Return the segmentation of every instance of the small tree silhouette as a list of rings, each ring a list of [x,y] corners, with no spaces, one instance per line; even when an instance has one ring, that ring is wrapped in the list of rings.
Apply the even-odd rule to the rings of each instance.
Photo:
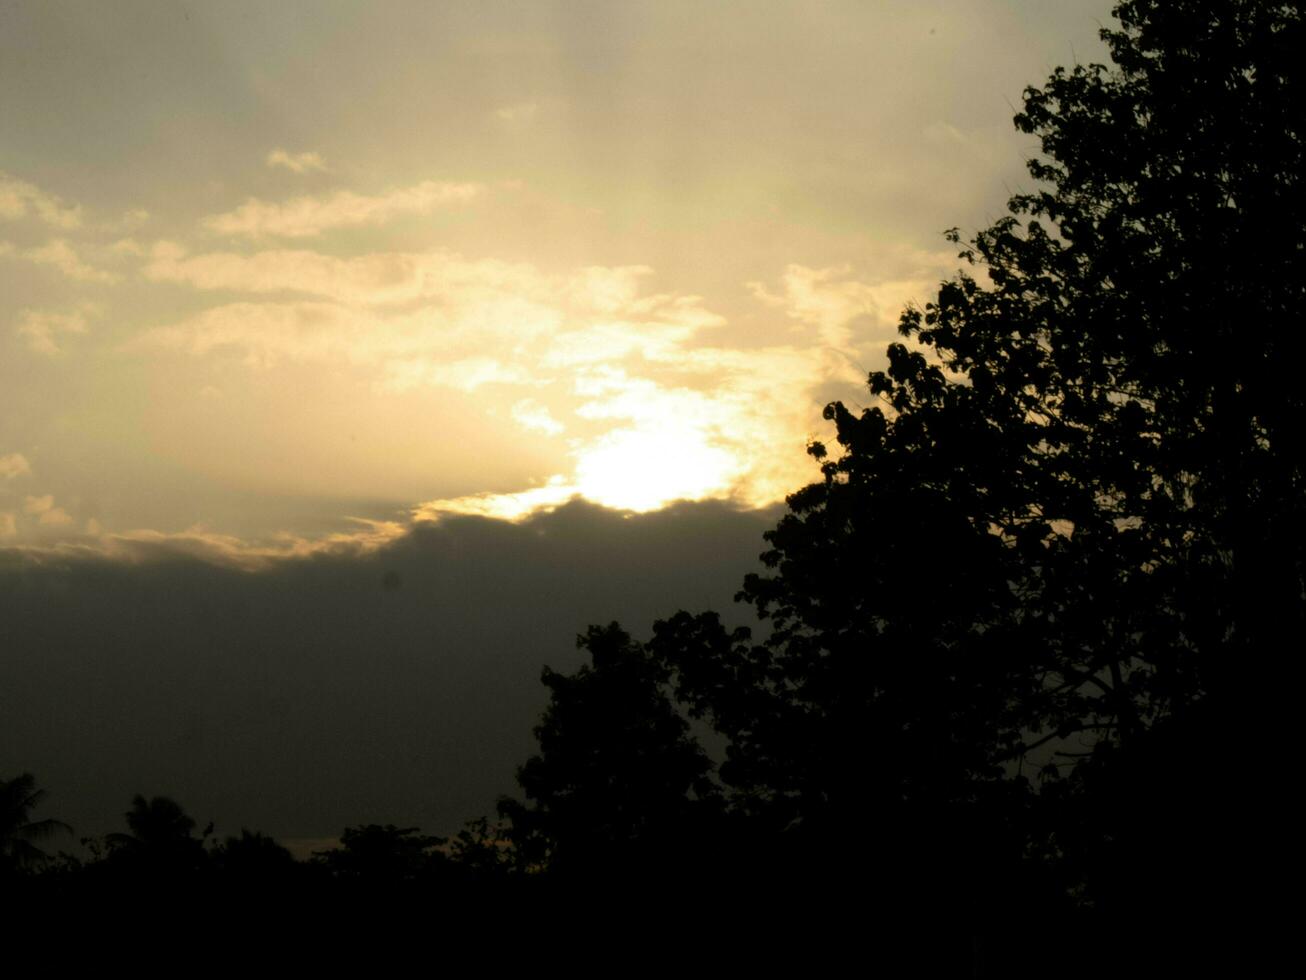
[[[529,865],[570,873],[629,865],[640,852],[666,853],[684,835],[695,811],[718,793],[708,777],[712,765],[669,699],[664,685],[668,674],[641,646],[615,624],[591,628],[576,641],[592,658],[569,677],[545,667],[542,678],[552,697],[536,732],[541,752],[518,769],[518,780],[526,800],[504,799],[499,806],[520,857]]]
[[[0,781],[0,875],[38,867],[49,860],[49,856],[37,844],[61,832],[71,833],[71,828],[63,822],[53,819],[31,820],[31,812],[47,797],[45,791],[37,789],[35,779],[29,772],[7,781]]]

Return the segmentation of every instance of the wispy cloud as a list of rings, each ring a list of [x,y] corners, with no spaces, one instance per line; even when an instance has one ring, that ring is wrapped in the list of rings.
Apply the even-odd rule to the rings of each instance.
[[[56,269],[69,279],[82,282],[106,284],[114,284],[121,279],[115,274],[96,268],[85,262],[65,239],[55,239],[42,246],[20,250],[8,242],[0,242],[0,257],[16,258]]]
[[[282,202],[270,202],[251,198],[235,210],[205,218],[203,224],[210,230],[219,234],[257,239],[269,237],[298,238],[313,237],[331,229],[382,224],[401,215],[424,215],[440,207],[469,202],[482,194],[485,188],[481,184],[428,181],[373,196],[362,195],[349,191],[340,191],[324,197],[301,196]]]
[[[557,475],[544,485],[512,493],[481,493],[426,502],[414,508],[413,519],[418,522],[437,521],[448,515],[478,516],[511,521],[519,520],[540,512],[557,508],[581,496],[580,487]]]
[[[85,559],[108,559],[129,564],[138,564],[185,557],[244,571],[259,571],[287,561],[331,555],[357,555],[368,554],[401,537],[410,527],[407,523],[350,518],[357,530],[311,537],[282,533],[267,539],[251,540],[215,532],[199,525],[180,532],[167,532],[145,529],[109,533],[90,523],[86,532],[49,541],[7,546],[5,550],[39,564],[50,560]],[[50,508],[35,512],[44,515],[56,512],[68,520],[57,519],[57,523],[73,522],[49,500]],[[0,536],[4,536],[4,515],[0,515]],[[39,506],[45,507],[48,498],[36,498]]]
[[[530,265],[486,260],[469,261],[447,253],[375,255],[342,261],[310,252],[269,252],[246,258],[226,253],[186,258],[171,246],[156,247],[154,259],[144,269],[148,277],[254,292],[291,290],[315,293],[335,302],[237,302],[214,307],[177,324],[148,331],[133,346],[181,350],[198,355],[224,350],[242,353],[250,366],[269,367],[281,362],[337,360],[382,366],[393,385],[446,384],[467,389],[491,379],[544,382],[546,370],[594,361],[594,350],[607,360],[641,355],[670,357],[673,346],[689,341],[697,331],[725,322],[692,297],[640,295],[639,282],[649,273],[644,267],[585,268],[568,275],[549,275]]]
[[[565,431],[565,426],[554,418],[547,407],[532,399],[525,399],[515,403],[512,407],[511,412],[512,418],[525,429],[540,432],[547,435],[556,435]]]
[[[141,272],[150,280],[185,283],[203,290],[222,290],[261,294],[286,292],[304,294],[351,304],[401,304],[423,299],[473,293],[478,295],[507,294],[540,297],[553,296],[558,288],[582,289],[583,281],[559,284],[529,265],[508,263],[492,259],[467,260],[455,253],[440,251],[417,253],[388,252],[341,258],[309,250],[267,250],[248,255],[230,252],[214,252],[189,255],[181,245],[167,241],[155,243]]]
[[[107,222],[100,226],[102,231],[115,234],[128,234],[139,229],[149,222],[151,218],[150,212],[140,208],[135,208],[122,213],[117,220]]]
[[[814,269],[794,264],[787,267],[781,277],[781,292],[777,294],[770,291],[762,282],[750,282],[749,287],[758,298],[770,305],[782,308],[789,317],[815,327],[819,341],[834,348],[847,348],[853,340],[853,323],[861,316],[878,321],[882,309],[881,297],[875,288],[850,278],[851,270],[848,266],[820,269]]]
[[[293,154],[280,148],[271,151],[266,158],[266,165],[270,167],[279,167],[287,169],[297,174],[303,174],[309,172],[327,172],[328,168],[322,156],[318,152],[309,151]]]
[[[372,372],[379,391],[401,392],[431,386],[476,393],[498,388],[485,399],[527,431],[566,438],[570,472],[555,473],[550,483],[514,494],[473,497],[457,505],[458,512],[514,514],[579,496],[613,507],[647,511],[671,500],[733,497],[752,503],[772,502],[791,490],[831,386],[855,392],[866,374],[856,361],[863,343],[882,344],[894,331],[882,313],[895,286],[863,284],[844,269],[786,268],[777,290],[753,284],[764,305],[782,309],[793,326],[768,333],[794,342],[736,348],[712,344],[713,333],[730,325],[695,296],[643,292],[652,271],[644,267],[585,267],[564,275],[547,274],[531,265],[465,259],[448,253],[380,254],[341,259],[306,251],[266,251],[247,256],[224,252],[188,257],[177,246],[156,245],[145,275],[214,289],[317,294],[313,301],[227,303],[137,338],[135,348],[172,349],[200,357],[230,351],[262,371],[287,363],[339,363]]]
[[[56,196],[43,191],[36,185],[0,171],[0,218],[13,220],[31,216],[50,226],[62,229],[76,229],[82,222],[80,206],[67,204]]]
[[[65,337],[87,333],[89,320],[101,314],[101,309],[97,304],[85,303],[67,312],[28,310],[22,311],[15,333],[24,340],[29,349],[37,353],[49,356],[56,356],[64,351]]]

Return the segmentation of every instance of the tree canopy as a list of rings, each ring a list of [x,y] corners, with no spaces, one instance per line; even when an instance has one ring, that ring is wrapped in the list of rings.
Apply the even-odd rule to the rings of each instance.
[[[670,838],[683,843],[698,805],[715,796],[715,787],[706,777],[712,765],[668,699],[664,687],[668,672],[615,623],[605,627],[591,627],[577,642],[592,658],[570,677],[545,667],[542,678],[552,700],[535,732],[541,749],[519,769],[518,778],[526,800],[503,800],[499,811],[508,820],[523,863],[591,875],[606,866],[648,862],[653,854],[665,856]]]
[[[44,864],[50,858],[38,843],[48,839],[61,832],[71,832],[71,828],[60,821],[51,818],[32,820],[32,812],[46,797],[46,792],[36,788],[35,777],[27,772],[11,779],[0,781],[0,875]]]
[[[727,741],[718,775],[732,810],[780,834],[828,837],[868,826],[925,854],[956,842],[957,854],[1055,865],[1065,891],[1107,905],[1148,875],[1137,862],[1151,859],[1172,898],[1233,852],[1234,770],[1265,728],[1292,715],[1264,691],[1305,622],[1302,388],[1284,374],[1302,362],[1301,324],[1306,321],[1306,222],[1301,5],[1250,0],[1129,0],[1116,6],[1117,27],[1101,32],[1114,62],[1057,69],[1041,88],[1029,88],[1014,124],[1042,148],[1029,167],[1033,187],[1010,198],[1007,216],[971,235],[949,232],[966,266],[923,306],[906,309],[885,367],[867,378],[877,404],[856,414],[839,402],[825,409],[839,447],[810,446],[823,476],[795,494],[739,595],[765,622],[764,636],[725,628],[716,613],[680,614],[656,625],[645,653],[685,712],[709,722]],[[572,680],[546,675],[559,713],[573,684],[599,685],[598,663]],[[552,793],[551,773],[527,766],[521,778],[529,796]]]

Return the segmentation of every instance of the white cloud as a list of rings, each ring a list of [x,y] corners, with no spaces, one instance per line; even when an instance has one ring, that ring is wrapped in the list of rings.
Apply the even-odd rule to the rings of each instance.
[[[520,520],[542,510],[551,510],[581,495],[580,489],[560,476],[554,476],[544,485],[513,493],[482,493],[427,502],[413,509],[414,521],[435,521],[445,515],[462,515],[487,517],[505,520]]]
[[[403,214],[424,215],[440,207],[467,202],[479,196],[485,190],[481,184],[428,181],[406,188],[396,189],[381,195],[367,196],[342,190],[325,197],[304,196],[278,203],[251,198],[233,211],[206,217],[203,224],[210,230],[220,234],[251,238],[276,237],[297,238],[312,237],[330,229],[381,224]]]
[[[80,206],[66,204],[56,196],[46,193],[36,186],[13,176],[0,172],[0,218],[18,219],[31,215],[50,226],[63,229],[73,229],[81,226],[81,211]]]
[[[301,174],[312,171],[327,172],[328,168],[320,153],[309,151],[293,154],[281,148],[271,150],[266,159],[266,165],[270,167],[281,167],[289,170],[297,174]]]
[[[49,356],[55,356],[63,352],[64,338],[71,335],[82,335],[88,332],[88,320],[101,314],[101,308],[95,304],[85,303],[69,312],[61,312],[26,310],[22,311],[15,333],[25,341],[28,348],[37,353]]]
[[[11,537],[17,535],[17,527],[15,515],[11,512],[0,512],[0,538],[7,537]]]
[[[0,456],[0,479],[9,480],[22,476],[31,475],[31,470],[29,462],[22,454],[15,453]]]
[[[524,399],[513,404],[511,411],[512,418],[520,425],[527,430],[540,432],[549,435],[556,435],[565,431],[565,426],[554,418],[547,407],[532,399]]]

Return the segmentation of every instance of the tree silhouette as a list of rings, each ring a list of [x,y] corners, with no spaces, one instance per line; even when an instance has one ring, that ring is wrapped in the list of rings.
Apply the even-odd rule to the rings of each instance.
[[[995,881],[1016,881],[1031,862],[1053,866],[1065,893],[1129,916],[1162,898],[1190,910],[1228,905],[1228,872],[1243,864],[1253,822],[1277,811],[1262,796],[1280,781],[1254,763],[1268,745],[1287,743],[1291,704],[1268,678],[1285,671],[1282,643],[1306,627],[1306,508],[1302,386],[1284,381],[1284,367],[1302,363],[1302,323],[1306,321],[1306,162],[1303,158],[1306,20],[1300,5],[1238,0],[1128,0],[1115,7],[1119,28],[1102,32],[1115,64],[1057,69],[1043,87],[1027,89],[1016,127],[1039,139],[1043,155],[1028,165],[1035,188],[1009,200],[1009,215],[966,239],[951,231],[966,266],[925,307],[906,310],[886,368],[867,379],[878,404],[857,414],[832,403],[838,453],[812,445],[823,479],[789,497],[789,511],[767,536],[766,571],[747,577],[740,595],[768,624],[766,637],[725,629],[715,614],[679,615],[656,625],[646,672],[729,740],[720,775],[735,810],[776,834],[828,842],[855,833],[905,862],[900,879],[918,879],[922,861],[953,891],[990,907]],[[532,763],[521,780],[541,812],[634,813],[597,800],[613,769]],[[596,725],[568,739],[568,753],[616,755],[633,735]],[[545,672],[556,699],[539,735],[556,739],[572,689]]]
[[[206,865],[208,857],[203,841],[212,833],[212,826],[207,827],[202,837],[194,836],[196,823],[177,802],[167,797],[146,798],[138,794],[133,799],[131,809],[123,814],[130,833],[113,833],[106,835],[105,840],[111,849],[110,858],[120,866],[139,874],[175,876],[192,874]]]
[[[240,835],[227,837],[225,841],[213,849],[212,856],[216,869],[229,878],[253,881],[274,881],[285,876],[293,870],[295,863],[292,854],[274,839],[261,833],[242,828]]]
[[[429,876],[445,858],[437,849],[445,843],[444,839],[420,834],[418,827],[402,828],[390,824],[380,825],[373,824],[344,829],[339,848],[314,853],[314,860],[324,867],[337,879],[378,884],[410,882]]]
[[[552,698],[536,731],[541,751],[520,767],[517,778],[526,800],[504,799],[499,808],[519,857],[525,864],[567,874],[593,874],[622,865],[627,872],[672,853],[717,792],[707,777],[712,765],[669,699],[664,686],[667,672],[616,624],[591,628],[576,641],[592,658],[569,677],[545,667],[542,679]]]
[[[71,833],[71,828],[60,821],[52,819],[32,820],[31,813],[44,799],[47,793],[36,788],[35,778],[28,772],[7,781],[0,781],[0,876],[43,865],[50,858],[37,844],[61,831]]]

